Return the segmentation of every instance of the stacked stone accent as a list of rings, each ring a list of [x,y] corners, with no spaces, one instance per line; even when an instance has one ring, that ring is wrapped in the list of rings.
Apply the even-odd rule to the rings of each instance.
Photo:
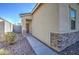
[[[50,44],[52,47],[53,48],[54,48],[59,51],[61,51],[65,49],[67,47],[73,44],[78,41],[79,41],[79,31],[77,32],[65,33],[61,34],[57,33],[51,33],[50,38]]]

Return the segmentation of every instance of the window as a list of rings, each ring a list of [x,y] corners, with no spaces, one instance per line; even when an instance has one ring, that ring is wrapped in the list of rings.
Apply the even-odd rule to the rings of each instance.
[[[75,25],[76,21],[76,10],[72,8],[70,8],[69,16],[70,16],[71,25],[71,29],[74,30],[76,27],[76,23]]]

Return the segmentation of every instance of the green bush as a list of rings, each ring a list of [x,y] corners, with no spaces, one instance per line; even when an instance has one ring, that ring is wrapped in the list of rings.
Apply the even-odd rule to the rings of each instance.
[[[0,55],[10,55],[10,52],[9,51],[4,49],[3,47],[1,50],[0,48]]]
[[[5,35],[5,40],[8,44],[12,44],[15,43],[16,39],[16,33],[12,32],[7,32]]]

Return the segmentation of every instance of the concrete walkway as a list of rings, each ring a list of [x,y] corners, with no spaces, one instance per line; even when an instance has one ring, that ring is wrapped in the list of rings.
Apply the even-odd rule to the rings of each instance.
[[[26,35],[26,37],[32,47],[37,55],[58,55],[57,52],[54,51],[42,43],[38,40],[34,38],[34,37],[30,35]]]

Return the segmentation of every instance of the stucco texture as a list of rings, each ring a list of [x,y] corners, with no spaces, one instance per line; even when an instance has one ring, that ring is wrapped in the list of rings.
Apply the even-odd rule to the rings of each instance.
[[[34,12],[32,22],[32,34],[39,39],[45,43],[50,46],[50,33],[53,32],[58,32],[58,27],[59,29],[58,24],[58,16],[59,18],[58,13],[58,4],[42,4],[42,6],[41,6]]]
[[[0,41],[3,41],[4,37],[4,22],[2,21],[0,21]]]

